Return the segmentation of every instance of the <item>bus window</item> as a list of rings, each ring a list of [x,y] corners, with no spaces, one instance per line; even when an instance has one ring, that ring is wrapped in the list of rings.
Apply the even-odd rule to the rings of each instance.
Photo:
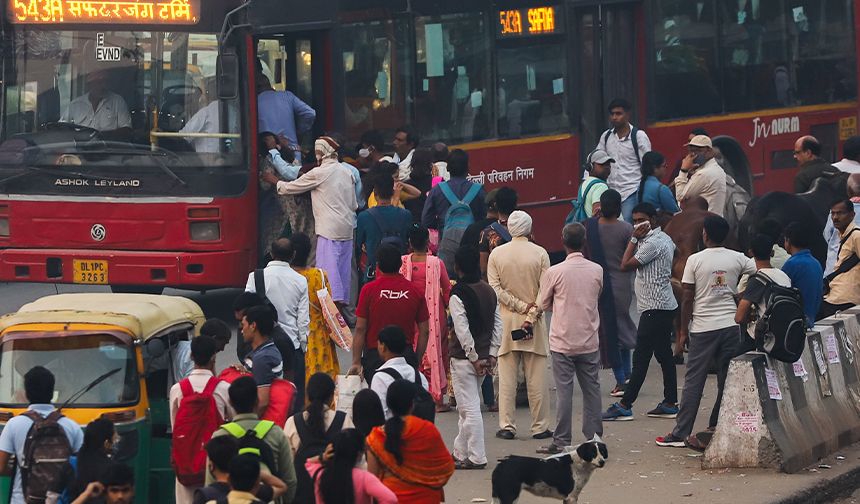
[[[409,60],[407,23],[388,20],[343,25],[341,34],[345,89],[345,132],[350,139],[357,139],[367,129],[376,129],[391,132],[405,122],[408,113],[406,95],[411,86],[411,66]]]
[[[657,119],[666,119],[697,116],[719,113],[722,109],[719,90],[717,62],[717,28],[714,12],[713,0],[655,0],[654,5],[654,46],[653,59],[655,66],[655,100]]]
[[[566,77],[566,63],[564,47],[561,43],[534,43],[522,46],[519,40],[509,47],[502,46],[497,49],[498,73],[497,79],[498,127],[499,136],[512,138],[543,134],[549,134],[569,130],[570,124],[567,114]]]
[[[491,92],[489,36],[483,12],[470,13],[417,18],[415,23],[417,68],[416,75],[415,119],[421,138],[430,138],[450,143],[483,139],[491,135]]]

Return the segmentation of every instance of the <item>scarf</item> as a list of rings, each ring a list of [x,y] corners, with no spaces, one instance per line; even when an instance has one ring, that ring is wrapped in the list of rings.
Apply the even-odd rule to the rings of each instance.
[[[338,143],[328,136],[322,136],[315,141],[314,148],[320,162],[327,159],[337,159],[337,149],[340,147]]]
[[[603,269],[603,288],[598,303],[600,318],[599,336],[601,357],[602,362],[605,368],[613,368],[620,365],[620,352],[618,336],[618,330],[613,289],[609,269],[606,262],[606,257],[600,237],[598,217],[591,217],[585,223],[587,236],[586,243],[586,257],[600,265]]]
[[[405,486],[419,486],[434,490],[441,490],[454,473],[454,461],[439,432],[432,423],[410,415],[406,417],[402,435],[401,450],[403,457],[403,465],[398,464],[393,454],[384,449],[386,435],[383,427],[375,427],[367,438],[367,447],[373,454],[388,473]],[[388,486],[397,494],[397,485]]]
[[[440,259],[428,254],[425,258],[425,298],[430,315],[428,341],[427,347],[421,365],[421,369],[429,369],[430,373],[429,379],[430,391],[434,399],[438,401],[441,397],[443,388],[447,389],[447,378],[443,376],[444,364],[442,360],[442,330],[440,322],[440,313],[445,311],[441,303],[440,280],[442,263]],[[411,282],[413,265],[412,254],[408,254],[402,257],[403,264],[400,271],[403,276]],[[418,337],[413,340],[417,346]]]

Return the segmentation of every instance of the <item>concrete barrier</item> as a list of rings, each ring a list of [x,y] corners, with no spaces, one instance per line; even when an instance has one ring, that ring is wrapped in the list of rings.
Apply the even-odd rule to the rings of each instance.
[[[807,345],[801,359],[795,364],[779,362],[759,353],[751,353],[738,357],[731,362],[716,431],[702,459],[702,468],[749,467],[768,467],[791,473],[815,463],[821,458],[860,440],[860,308],[854,308],[818,322],[807,335]]]

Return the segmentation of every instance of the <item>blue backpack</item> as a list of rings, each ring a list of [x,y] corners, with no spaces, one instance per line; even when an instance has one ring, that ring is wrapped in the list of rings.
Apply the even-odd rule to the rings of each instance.
[[[460,245],[462,237],[469,225],[475,222],[470,204],[478,194],[482,186],[473,183],[462,200],[458,199],[447,182],[440,182],[438,186],[450,205],[445,215],[443,228],[439,244],[438,255],[445,265],[450,276],[454,271],[454,256]]]
[[[580,192],[577,198],[571,201],[573,208],[565,220],[565,225],[577,222],[583,222],[588,219],[585,206],[589,192],[596,184],[601,183],[606,184],[605,181],[598,179],[594,179],[586,186],[580,186]]]

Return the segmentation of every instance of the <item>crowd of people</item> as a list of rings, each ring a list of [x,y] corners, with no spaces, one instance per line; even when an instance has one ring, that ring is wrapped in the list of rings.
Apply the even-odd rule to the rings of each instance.
[[[496,439],[511,440],[519,435],[515,415],[518,387],[524,379],[530,415],[529,436],[548,441],[537,452],[556,455],[576,441],[572,431],[574,380],[582,391],[582,440],[603,436],[606,421],[630,421],[653,355],[662,369],[663,399],[646,416],[676,420],[671,432],[656,439],[657,446],[704,448],[693,431],[709,368],[717,362],[718,392],[707,429],[715,429],[730,359],[758,347],[757,327],[773,285],[798,289],[807,325],[860,302],[860,242],[854,205],[860,204],[860,138],[846,142],[846,159],[833,167],[819,160],[820,146],[813,137],[800,138],[794,152],[802,167],[796,184],[799,192],[823,176],[843,181],[846,193],[830,207],[831,225],[824,236],[836,247],[828,275],[810,252],[809,222],[761,223],[744,253],[728,248],[732,225],[723,217],[729,185],[711,138],[702,130],[693,131],[671,187],[663,184],[669,168],[664,155],[652,151],[647,133],[630,124],[630,104],[618,99],[609,105],[611,128],[601,136],[560,237],[566,258],[552,266],[548,252],[533,240],[533,217],[518,208],[518,193],[509,186],[490,191],[469,180],[469,154],[437,143],[426,150],[410,126],[396,130],[391,156],[379,131],[363,134],[353,164],[345,161],[344,139],[329,134],[314,141],[315,167],[305,172],[295,150],[296,128],[277,127],[282,115],[266,115],[271,131],[261,135],[263,197],[277,212],[265,217],[267,266],[249,273],[246,289],[232,304],[238,328],[237,363],[216,376],[215,359],[232,337],[226,323],[212,319],[177,352],[170,401],[177,503],[428,503],[444,501],[444,486],[455,470],[481,470],[488,465],[482,409],[499,412]],[[72,468],[53,489],[66,502],[128,502],[134,494],[133,471],[109,457],[116,433],[110,421],[98,418],[83,430],[51,406],[55,378],[38,366],[24,376],[29,411],[10,420],[0,435],[0,468],[13,456],[22,461],[30,427],[45,422],[58,423],[67,440],[64,455]],[[701,238],[704,248],[686,258],[677,299],[671,283],[677,247],[660,223],[687,211],[703,211]],[[340,369],[328,301],[352,329],[351,366]],[[343,374],[361,376],[367,386],[354,397],[350,415],[336,408],[336,384]],[[446,446],[433,419],[455,407],[459,430],[450,449]],[[27,478],[15,472],[13,503],[44,490]],[[612,370],[616,385],[607,393],[618,401],[603,409],[600,368]],[[675,358],[689,351],[680,403]],[[556,420],[551,423],[548,367],[555,388]]]

